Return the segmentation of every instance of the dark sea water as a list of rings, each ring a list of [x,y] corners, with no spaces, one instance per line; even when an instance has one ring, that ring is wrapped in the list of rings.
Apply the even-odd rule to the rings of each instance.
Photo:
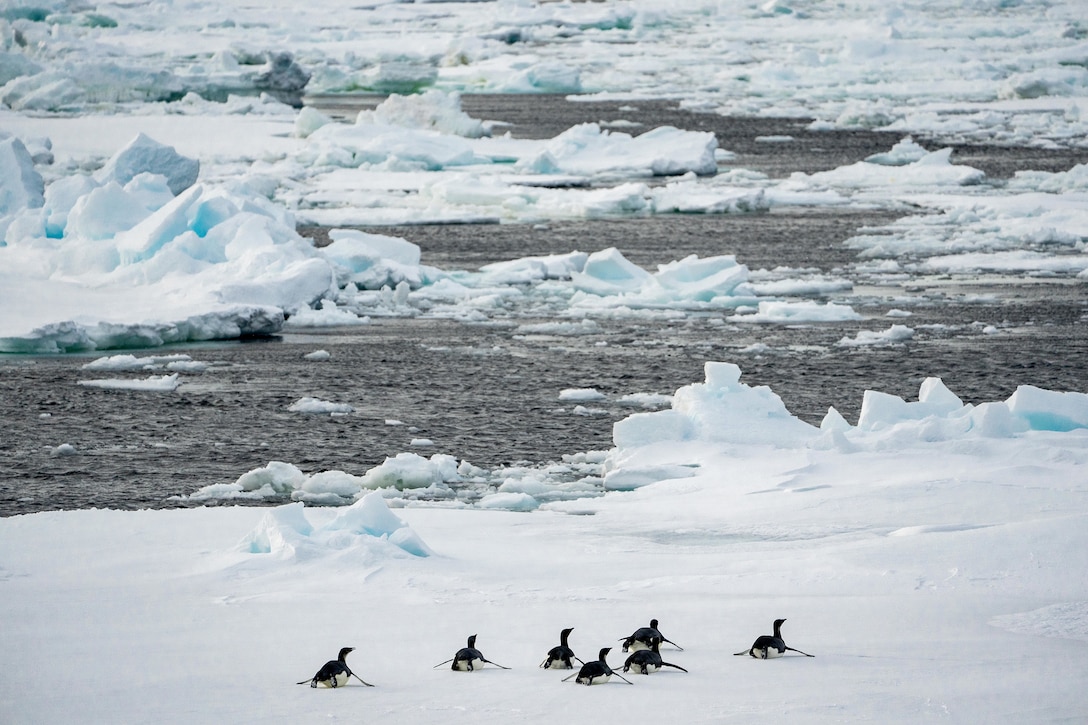
[[[441,320],[374,318],[368,326],[289,333],[265,340],[174,346],[130,353],[137,355],[185,353],[210,365],[204,373],[182,374],[183,384],[171,393],[106,390],[82,386],[77,381],[126,374],[85,372],[81,366],[98,356],[0,357],[0,515],[89,507],[140,508],[192,505],[175,499],[212,483],[233,483],[242,473],[279,459],[309,472],[336,469],[358,474],[400,452],[445,453],[487,469],[524,462],[538,466],[568,454],[610,448],[612,423],[636,411],[615,401],[628,393],[671,393],[683,385],[701,381],[707,360],[739,363],[745,383],[769,385],[793,413],[817,425],[832,404],[854,423],[866,388],[914,399],[924,377],[938,376],[967,403],[1002,400],[1023,383],[1058,390],[1088,391],[1088,308],[1083,284],[1055,279],[933,279],[913,280],[912,293],[926,297],[905,322],[920,332],[909,344],[849,349],[834,343],[863,329],[886,329],[894,321],[883,317],[899,289],[854,289],[862,322],[790,326],[729,323],[720,314],[603,321],[596,335],[515,335],[514,320],[480,325]],[[648,268],[689,255],[733,254],[753,270],[789,266],[840,274],[856,257],[842,242],[862,230],[878,228],[903,214],[871,211],[792,210],[753,214],[680,216],[554,223],[542,228],[512,225],[419,226],[376,229],[420,244],[425,265],[470,270],[490,262],[541,254],[618,248],[629,260]],[[835,132],[789,146],[751,143],[754,135],[804,135],[803,125],[794,119],[730,119],[680,112],[671,103],[571,104],[557,98],[466,97],[465,108],[476,117],[507,119],[516,135],[548,137],[580,121],[619,117],[619,106],[643,108],[621,114],[634,121],[716,130],[723,146],[738,151],[737,164],[774,174],[832,168],[889,148],[899,135]],[[1066,170],[1075,160],[1036,149],[960,148],[958,155],[998,179],[1018,169]],[[343,417],[288,413],[287,406],[306,395],[351,404],[356,412]],[[595,388],[609,397],[583,416],[558,397],[565,388]],[[320,348],[332,354],[327,362],[306,361],[302,356]],[[327,229],[299,230],[323,244]],[[433,448],[412,448],[418,438],[433,440]],[[744,351],[754,343],[767,346],[761,354]],[[64,443],[75,449],[71,456],[55,450]]]

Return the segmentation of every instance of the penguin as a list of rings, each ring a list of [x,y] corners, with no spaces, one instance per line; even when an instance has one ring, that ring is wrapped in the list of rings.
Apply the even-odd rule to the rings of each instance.
[[[610,668],[605,659],[611,648],[602,648],[599,653],[598,660],[583,664],[578,673],[570,675],[561,681],[565,682],[574,677],[577,684],[591,685],[607,683],[614,674],[628,684],[634,684]]]
[[[808,657],[815,656],[793,648],[786,645],[781,635],[781,625],[787,620],[783,619],[776,619],[773,624],[773,635],[762,635],[757,638],[749,650],[734,653],[738,656],[749,655],[754,658],[761,659],[768,659],[782,657],[786,651],[793,651]]]
[[[645,650],[651,649],[651,642],[654,637],[658,638],[663,642],[667,642],[675,646],[678,650],[683,651],[683,648],[663,636],[658,628],[658,619],[651,619],[649,627],[640,628],[627,638],[623,639],[622,652]]]
[[[663,661],[659,652],[660,639],[655,637],[651,643],[651,649],[634,651],[627,659],[623,668],[624,673],[633,668],[636,673],[648,675],[659,670],[665,666],[676,668],[684,672],[688,672],[685,668]]]
[[[502,669],[510,669],[486,659],[479,650],[475,648],[475,643],[477,636],[475,634],[468,637],[466,647],[459,649],[453,658],[440,663],[436,665],[432,669],[439,667],[448,663],[452,663],[451,668],[454,671],[463,671],[472,672],[478,667],[482,668],[484,664],[491,664]]]
[[[334,688],[346,685],[352,675],[366,686],[373,687],[370,683],[365,682],[346,665],[346,656],[355,649],[351,647],[345,647],[340,650],[337,660],[331,660],[325,663],[311,679],[298,682],[297,684],[304,684],[309,683],[312,688],[316,688],[319,684],[325,687]]]
[[[573,664],[572,660],[576,660],[581,664],[585,664],[583,661],[576,657],[573,651],[568,645],[568,637],[574,628],[566,628],[561,631],[560,636],[560,645],[554,647],[549,651],[545,660],[541,663],[540,667],[547,669],[573,669]]]

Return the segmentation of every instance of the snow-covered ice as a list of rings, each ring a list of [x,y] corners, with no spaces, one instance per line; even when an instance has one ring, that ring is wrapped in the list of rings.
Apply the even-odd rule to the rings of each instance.
[[[803,722],[916,722],[922,719],[1055,722],[1080,717],[1088,633],[1088,588],[1076,573],[1088,565],[1084,502],[1088,456],[1088,395],[1021,387],[1007,400],[967,406],[935,377],[924,382],[916,402],[872,391],[854,427],[831,410],[820,428],[792,417],[772,390],[745,385],[737,366],[711,363],[704,380],[677,390],[669,410],[634,414],[615,426],[616,447],[606,457],[605,496],[544,499],[549,484],[538,478],[512,479],[473,507],[405,505],[404,491],[473,473],[447,457],[403,454],[359,478],[336,470],[310,475],[283,461],[246,474],[220,496],[291,494],[297,501],[270,508],[222,507],[196,510],[51,512],[0,519],[4,680],[0,692],[7,722],[160,720],[196,722],[259,719],[278,722],[363,716],[377,722],[438,722],[466,709],[482,723],[675,716],[689,723],[780,717]],[[616,641],[654,617],[684,651],[668,650],[667,659],[690,670],[633,677],[635,687],[581,689],[538,667],[561,628],[574,626],[571,644],[583,659],[611,645],[613,667],[624,662]],[[359,647],[351,666],[376,687],[319,693],[295,685],[343,646]],[[765,662],[736,656],[782,616],[787,643],[816,656]],[[487,656],[512,668],[465,675],[431,667],[448,656],[476,633]],[[306,502],[355,501],[339,508],[301,507]]]

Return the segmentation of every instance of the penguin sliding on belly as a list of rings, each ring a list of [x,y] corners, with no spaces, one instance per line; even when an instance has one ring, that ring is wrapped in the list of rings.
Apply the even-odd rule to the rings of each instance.
[[[625,652],[651,649],[652,640],[656,637],[662,642],[668,642],[674,646],[679,650],[683,651],[682,647],[664,637],[658,629],[659,624],[657,619],[651,619],[649,627],[638,628],[633,634],[626,638],[622,639],[623,643],[622,651]]]
[[[560,638],[560,645],[552,648],[547,654],[546,660],[539,666],[546,669],[573,669],[573,661],[577,661],[581,664],[585,664],[583,661],[576,657],[573,651],[568,645],[568,637],[574,628],[566,628],[561,631]]]
[[[666,666],[675,668],[684,672],[688,672],[685,668],[663,661],[660,655],[659,649],[660,639],[653,638],[650,650],[639,650],[631,654],[625,662],[623,669],[625,673],[632,669],[636,673],[647,675],[657,671]]]
[[[783,656],[786,651],[792,651],[808,657],[814,656],[786,645],[781,635],[781,625],[787,620],[783,619],[776,619],[773,624],[773,635],[762,635],[757,638],[749,650],[734,653],[738,656],[749,655],[754,658],[761,659],[779,658]]]
[[[586,685],[604,684],[610,680],[611,676],[615,675],[628,684],[633,684],[621,675],[610,668],[605,659],[611,648],[604,648],[600,650],[598,660],[585,663],[576,674],[569,675],[561,681],[565,682],[576,676],[576,683]]]
[[[337,660],[331,660],[321,667],[312,679],[300,681],[296,684],[304,684],[309,683],[311,687],[315,688],[319,685],[326,687],[334,688],[346,685],[352,675],[366,686],[373,687],[370,683],[364,681],[349,668],[346,663],[346,656],[355,649],[351,647],[345,647],[340,650]]]
[[[436,665],[432,669],[439,667],[448,663],[452,663],[451,668],[454,671],[462,671],[471,672],[478,668],[482,668],[484,664],[491,664],[502,669],[510,669],[486,659],[482,654],[475,646],[477,635],[474,634],[467,638],[467,646],[458,650],[453,658],[440,663]]]

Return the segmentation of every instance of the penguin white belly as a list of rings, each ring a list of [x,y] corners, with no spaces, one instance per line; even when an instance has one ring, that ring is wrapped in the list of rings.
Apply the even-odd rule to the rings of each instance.
[[[768,647],[757,650],[757,655],[762,659],[773,659],[782,657],[784,654],[774,647]]]
[[[481,660],[460,660],[455,664],[454,669],[458,671],[466,672],[470,672],[484,668],[485,662]]]
[[[550,665],[545,669],[558,670],[566,670],[573,669],[573,667],[566,664],[562,659],[556,659],[551,661]]]
[[[334,676],[326,680],[322,680],[317,683],[322,686],[330,688],[343,686],[347,684],[350,678],[350,676],[346,673],[339,673]]]
[[[645,650],[650,650],[650,645],[641,641],[637,640],[630,643],[627,648],[627,651],[631,652],[635,652]]]
[[[594,685],[607,683],[610,680],[611,674],[601,674],[590,677],[580,677],[577,681],[579,684]]]

